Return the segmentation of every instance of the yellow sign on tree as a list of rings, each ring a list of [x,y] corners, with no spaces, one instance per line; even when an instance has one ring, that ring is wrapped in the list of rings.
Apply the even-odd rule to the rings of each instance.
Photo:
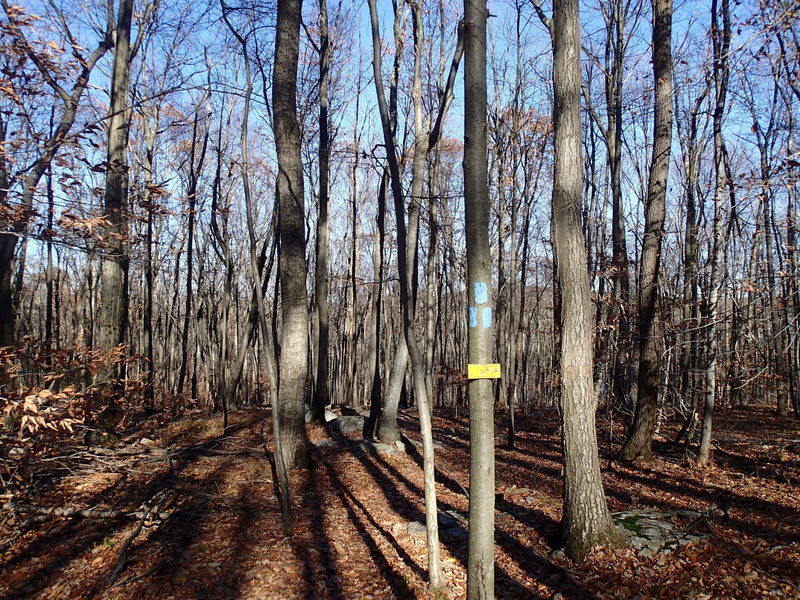
[[[489,363],[487,364],[468,364],[468,370],[467,375],[468,379],[497,379],[501,377],[501,368],[499,363]]]

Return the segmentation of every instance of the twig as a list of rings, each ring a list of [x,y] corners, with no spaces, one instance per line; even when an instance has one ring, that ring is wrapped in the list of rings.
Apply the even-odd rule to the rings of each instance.
[[[252,456],[258,458],[265,458],[265,453],[254,450],[235,450],[213,449],[198,450],[194,453],[201,455],[220,456]]]
[[[156,514],[166,500],[171,490],[163,490],[160,494],[161,497],[155,503],[152,509],[148,506],[144,507],[143,513],[134,530],[128,537],[123,544],[120,550],[116,566],[108,578],[106,585],[111,586],[124,568],[127,562],[127,556],[128,550],[133,541],[141,532],[148,517],[152,514]]]
[[[151,567],[145,571],[137,575],[133,575],[119,581],[115,583],[108,588],[109,591],[114,588],[123,586],[136,581],[145,577],[153,572],[159,568],[160,564],[156,564]]]
[[[81,509],[73,507],[62,508],[58,507],[41,507],[25,505],[21,505],[13,503],[7,503],[3,505],[3,509],[13,512],[25,513],[48,517],[70,518],[77,517],[87,518],[110,519],[143,518],[151,514],[151,511],[146,507],[142,510],[126,512],[125,511],[94,509]],[[152,513],[153,517],[163,520],[169,518],[171,513]]]

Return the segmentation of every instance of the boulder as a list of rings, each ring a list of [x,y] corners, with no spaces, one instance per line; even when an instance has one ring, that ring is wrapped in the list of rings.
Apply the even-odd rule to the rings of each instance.
[[[407,523],[406,530],[408,534],[417,537],[422,536],[426,536],[427,532],[425,523],[417,521]]]
[[[364,418],[357,415],[343,415],[328,422],[331,430],[341,433],[361,432],[364,425]]]
[[[618,532],[641,556],[646,557],[659,553],[668,553],[683,545],[696,542],[700,539],[698,535],[681,530],[676,521],[690,518],[697,519],[703,515],[693,511],[678,510],[674,511],[663,511],[644,509],[634,509],[628,511],[613,513],[612,519]]]
[[[336,414],[330,410],[326,408],[325,411],[325,422],[329,422],[337,418]],[[311,422],[311,413],[310,406],[306,405],[305,420],[306,424]]]
[[[396,446],[375,442],[366,441],[360,443],[358,448],[368,453],[379,455],[397,454],[401,451]]]

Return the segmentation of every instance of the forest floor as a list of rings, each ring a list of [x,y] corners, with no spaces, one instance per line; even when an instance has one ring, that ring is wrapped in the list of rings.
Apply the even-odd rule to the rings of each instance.
[[[417,459],[407,453],[379,456],[360,448],[356,434],[340,436],[325,445],[312,447],[313,471],[290,474],[296,525],[289,536],[283,534],[271,463],[270,413],[253,409],[234,414],[228,435],[223,435],[220,417],[195,414],[161,428],[154,420],[139,425],[114,446],[102,449],[65,445],[49,458],[22,500],[37,507],[139,512],[127,519],[97,518],[99,512],[65,518],[4,510],[0,530],[0,598],[10,599],[390,599],[427,599],[425,538],[407,524],[423,520],[422,473]],[[607,443],[601,441],[605,487],[612,512],[646,507],[700,511],[703,517],[681,525],[705,537],[668,553],[642,557],[634,549],[596,550],[581,566],[552,551],[561,511],[560,451],[555,412],[519,416],[516,450],[506,450],[502,422],[497,427],[496,597],[509,599],[800,598],[800,454],[798,421],[776,419],[768,409],[752,407],[745,410],[722,409],[716,419],[714,466],[702,469],[682,459],[679,451],[659,435],[655,445],[660,459],[650,464],[609,463]],[[466,415],[440,410],[434,420],[440,510],[467,514],[468,434]],[[447,535],[442,544],[442,560],[452,599],[466,596],[466,540]],[[411,410],[402,415],[402,427],[408,438],[419,439],[415,416]],[[312,443],[327,437],[324,429],[308,428]],[[601,437],[608,432],[599,414]]]

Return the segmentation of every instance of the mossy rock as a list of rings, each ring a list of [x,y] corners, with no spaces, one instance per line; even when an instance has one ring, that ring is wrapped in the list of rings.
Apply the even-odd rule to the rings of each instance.
[[[683,545],[696,542],[699,538],[680,529],[675,522],[680,519],[686,519],[700,514],[689,511],[662,511],[651,509],[637,509],[613,514],[612,518],[617,530],[641,556],[646,557],[658,553],[668,553]]]
[[[628,515],[621,518],[614,518],[615,524],[620,525],[626,530],[631,531],[635,533],[639,533],[642,529],[642,526],[638,523],[642,516],[636,515]]]

